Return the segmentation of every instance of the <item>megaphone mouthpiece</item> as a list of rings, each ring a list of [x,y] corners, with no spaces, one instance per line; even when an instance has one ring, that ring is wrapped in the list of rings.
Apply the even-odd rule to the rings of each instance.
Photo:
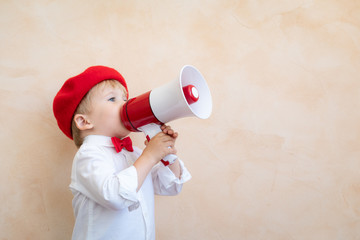
[[[151,91],[150,91],[136,97],[129,99],[122,107],[120,111],[120,117],[122,122],[127,129],[134,132],[139,131],[138,128],[151,123],[162,124],[155,116],[151,108],[150,99],[149,94],[150,96]]]

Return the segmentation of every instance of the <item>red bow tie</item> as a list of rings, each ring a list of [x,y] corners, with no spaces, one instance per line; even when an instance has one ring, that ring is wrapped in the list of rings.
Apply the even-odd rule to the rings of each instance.
[[[120,139],[116,137],[112,137],[111,139],[117,153],[118,153],[124,148],[130,152],[133,152],[132,142],[130,138],[131,137],[127,137],[123,139]]]

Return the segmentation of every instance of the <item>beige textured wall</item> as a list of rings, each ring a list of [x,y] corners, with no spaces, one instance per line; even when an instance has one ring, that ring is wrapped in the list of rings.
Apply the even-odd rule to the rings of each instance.
[[[290,239],[360,239],[360,1],[311,0],[293,1],[284,0],[204,1],[100,1],[2,0],[0,4],[1,50],[0,69],[0,165],[0,239],[70,239],[74,221],[71,205],[72,196],[69,189],[71,162],[76,148],[58,129],[52,113],[52,99],[66,78],[78,73],[90,65],[101,64],[116,67],[128,81],[131,97],[174,79],[184,64],[192,64],[201,70],[211,88],[214,102],[213,115],[207,121],[190,118],[174,121],[171,125],[179,131],[178,150],[193,176],[179,197],[157,197],[156,210],[157,235],[159,240],[201,239],[248,240],[269,239],[273,240]],[[143,146],[143,137],[141,133],[132,135],[138,145]]]

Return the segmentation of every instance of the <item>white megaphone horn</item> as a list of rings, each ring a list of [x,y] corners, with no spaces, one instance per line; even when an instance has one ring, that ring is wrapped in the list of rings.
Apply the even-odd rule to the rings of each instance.
[[[124,104],[120,111],[121,120],[127,129],[134,132],[140,131],[144,132],[148,140],[149,140],[158,133],[161,132],[160,125],[171,121],[180,118],[195,116],[202,119],[206,119],[211,115],[212,109],[212,99],[210,91],[205,80],[199,71],[194,66],[186,65],[181,69],[179,78],[153,90],[130,99]],[[178,156],[171,154],[161,160],[165,166],[173,163]]]

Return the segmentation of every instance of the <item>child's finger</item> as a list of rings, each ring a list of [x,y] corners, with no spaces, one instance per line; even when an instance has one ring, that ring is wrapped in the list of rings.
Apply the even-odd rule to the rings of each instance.
[[[163,125],[162,127],[162,131],[167,132],[170,128],[171,130],[171,127],[166,125]]]
[[[173,137],[174,138],[176,138],[178,135],[178,133],[173,130],[170,126],[164,126],[163,131],[164,133]]]
[[[171,128],[167,128],[167,132],[165,132],[169,135],[173,135],[174,133],[174,132]]]

